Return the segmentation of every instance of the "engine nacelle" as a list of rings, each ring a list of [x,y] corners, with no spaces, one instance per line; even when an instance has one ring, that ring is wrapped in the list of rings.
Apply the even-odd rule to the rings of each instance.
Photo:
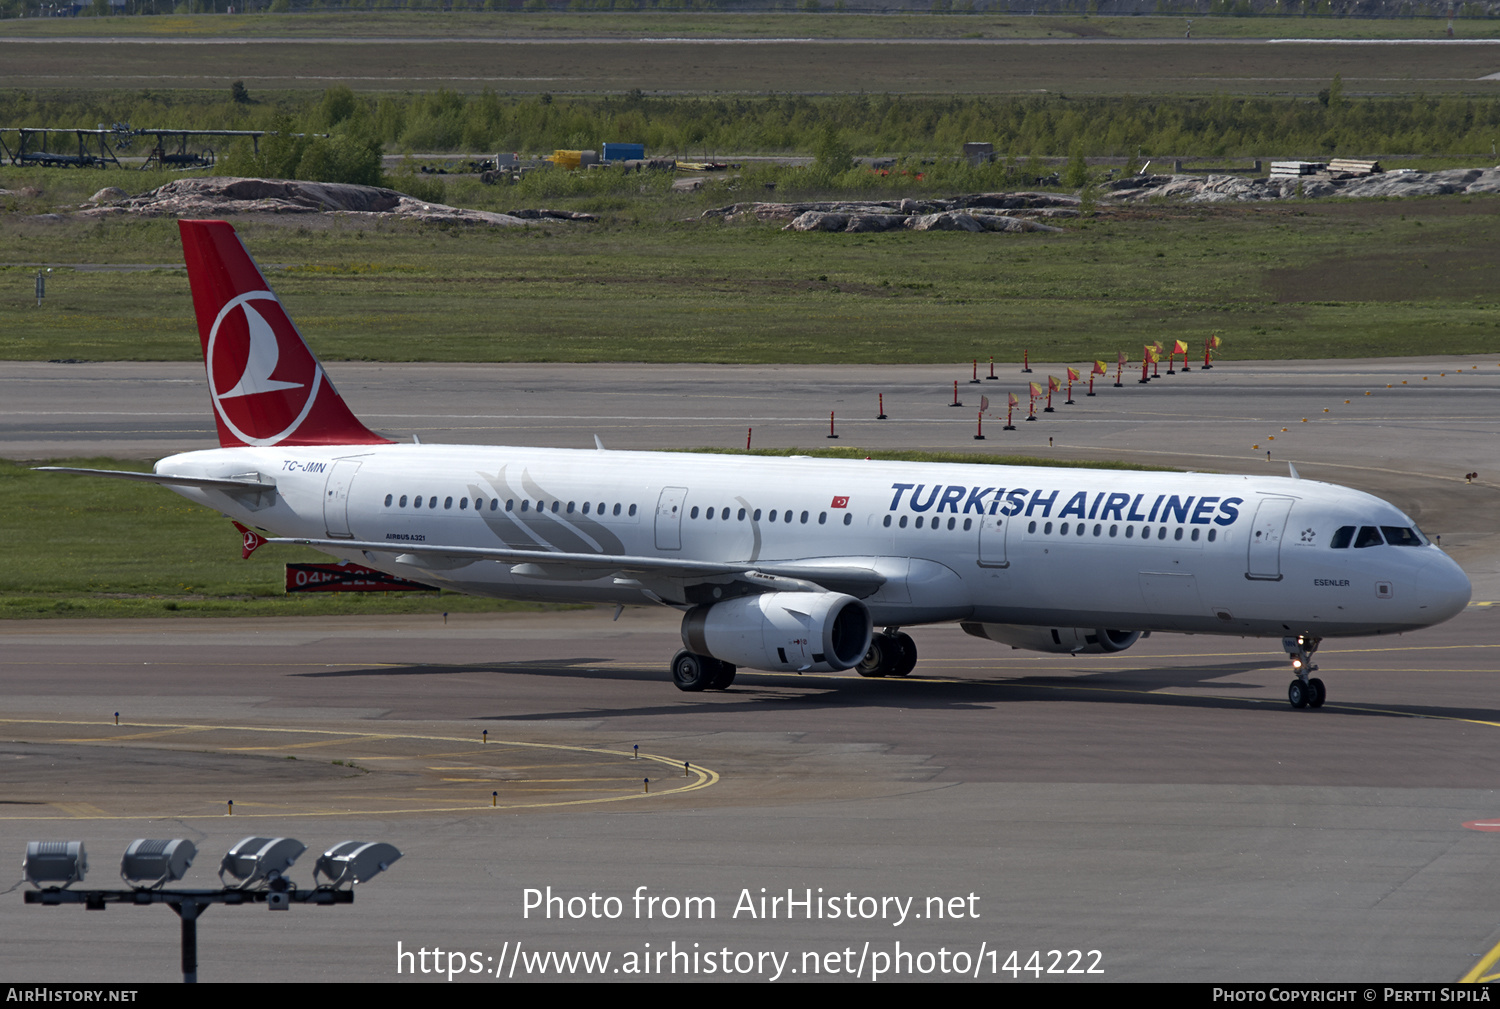
[[[711,656],[734,665],[770,670],[835,671],[851,668],[863,658],[870,646],[873,630],[872,619],[865,605],[852,596],[830,592],[772,592],[696,607],[684,616],[681,632],[683,641],[689,651]]]
[[[1074,654],[1122,652],[1134,645],[1141,636],[1141,632],[1113,629],[1053,628],[1024,625],[965,622],[960,625],[967,634],[1009,645],[1015,648],[1051,653]]]

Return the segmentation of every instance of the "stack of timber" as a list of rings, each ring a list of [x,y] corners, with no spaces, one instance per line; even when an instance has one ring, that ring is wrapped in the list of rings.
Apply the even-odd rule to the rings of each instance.
[[[1281,178],[1294,178],[1318,174],[1327,168],[1327,164],[1316,162],[1292,161],[1272,161],[1270,175],[1272,179]]]
[[[1370,160],[1334,159],[1328,163],[1328,171],[1332,174],[1347,177],[1359,177],[1384,172],[1378,161]]]

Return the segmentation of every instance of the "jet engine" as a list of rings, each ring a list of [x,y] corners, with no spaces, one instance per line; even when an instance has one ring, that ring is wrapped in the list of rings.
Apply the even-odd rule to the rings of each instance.
[[[831,592],[771,592],[693,608],[683,618],[681,637],[687,649],[734,665],[768,670],[837,671],[851,668],[863,658],[869,648],[874,627],[866,606],[853,596]]]
[[[960,624],[965,633],[1022,649],[1050,653],[1079,654],[1114,653],[1129,649],[1141,636],[1141,632],[1114,629],[1052,628],[1024,625],[965,622]]]

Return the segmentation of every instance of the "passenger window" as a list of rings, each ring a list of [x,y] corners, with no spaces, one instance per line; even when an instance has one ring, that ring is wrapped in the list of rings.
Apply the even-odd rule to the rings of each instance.
[[[530,503],[529,500],[522,500],[520,510],[524,513],[528,511],[530,507]]]
[[[1159,527],[1157,535],[1157,539],[1160,541],[1165,539],[1167,531],[1164,527]]]
[[[949,530],[953,530],[956,525],[956,519],[951,517],[948,520],[947,526]]]
[[[584,502],[582,510],[582,514],[586,515],[590,515],[591,503],[589,502]]]
[[[818,524],[822,525],[826,523],[826,519],[827,517],[826,512],[820,512],[818,519]]]
[[[762,513],[760,509],[755,509],[752,514],[752,520],[758,522],[761,520]]]
[[[1102,529],[1102,525],[1096,523],[1093,528],[1093,535],[1097,537],[1101,536]]]
[[[908,519],[904,515],[899,518],[899,528],[906,528]]]
[[[846,512],[843,519],[843,524],[847,526],[852,523],[852,514]],[[968,523],[968,519],[965,524],[967,529]]]
[[[769,522],[773,523],[777,521],[777,517],[778,511],[774,509],[770,511],[768,516]]]
[[[402,495],[399,500],[399,507],[403,508],[407,506],[408,499],[406,495]]]
[[[1407,527],[1381,526],[1380,528],[1388,544],[1396,546],[1419,546],[1423,544],[1414,529]]]
[[[438,500],[436,496],[434,495],[429,497],[428,501],[428,505],[429,509],[436,509]]]
[[[467,510],[468,503],[468,499],[466,497],[460,499],[460,510]]]
[[[628,511],[628,516],[634,517],[637,513],[637,504],[630,504]]]
[[[800,522],[805,525],[809,519],[809,512],[805,511],[802,511],[800,517]]]
[[[492,499],[490,503],[490,511],[494,512],[498,510],[499,504],[498,499]]]
[[[508,513],[514,510],[514,499],[507,499],[505,509]],[[524,508],[524,501],[523,506]]]
[[[389,494],[385,495],[384,503],[385,507],[391,507],[393,500],[393,495]]]
[[[1064,536],[1068,534],[1069,528],[1069,523],[1062,523],[1059,529],[1059,534]]]
[[[1052,522],[1046,522],[1044,528],[1044,534],[1051,534],[1052,530]]]
[[[892,518],[888,513],[883,520],[883,526],[887,528],[891,527]]]
[[[924,527],[924,516],[917,516],[915,520],[915,527],[919,529]]]
[[[558,514],[560,506],[560,501],[554,501],[552,504],[551,510],[553,514]]]
[[[453,503],[453,499],[451,496],[445,497],[444,506],[445,509],[451,509]]]
[[[963,527],[964,531],[970,531],[972,527],[972,519],[968,518],[964,519]],[[846,522],[847,525],[847,519]]]
[[[695,506],[691,508],[689,516],[692,519],[697,519],[699,515],[699,508]]]
[[[1354,544],[1355,548],[1360,548],[1371,547],[1377,545],[1383,545],[1383,541],[1378,530],[1374,527],[1361,527]]]
[[[601,516],[605,515],[606,508],[606,504],[603,502],[599,502],[597,506],[596,513]]]
[[[1200,537],[1200,530],[1196,528],[1191,531],[1191,540],[1196,543]]]
[[[1217,535],[1217,529],[1209,528],[1207,538],[1208,542],[1215,542]]]
[[[1031,534],[1035,533],[1037,528],[1037,524],[1035,520],[1031,520],[1033,521],[1029,522],[1027,532]]]
[[[613,506],[612,515],[619,516],[621,511],[621,506],[618,502]],[[631,514],[634,515],[634,505],[631,508]]]
[[[1127,525],[1125,529],[1125,538],[1133,538],[1133,525]]]
[[[1109,528],[1108,534],[1112,539],[1117,535],[1118,529],[1118,525],[1114,525],[1112,524]]]
[[[740,508],[737,513],[737,517],[739,521],[744,521],[746,517],[747,513],[746,508]]]

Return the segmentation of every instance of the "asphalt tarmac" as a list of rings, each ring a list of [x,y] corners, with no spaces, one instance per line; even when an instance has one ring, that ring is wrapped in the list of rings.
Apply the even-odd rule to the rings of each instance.
[[[945,626],[913,629],[923,660],[907,681],[742,672],[730,691],[689,696],[671,688],[664,666],[679,642],[672,612],[588,610],[533,615],[307,620],[14,621],[0,623],[0,849],[18,862],[28,839],[84,839],[93,860],[87,884],[115,885],[115,860],[134,837],[191,837],[202,851],[185,884],[212,887],[220,854],[245,835],[300,837],[311,848],[290,874],[307,886],[314,854],[346,838],[392,841],[406,854],[344,908],[214,907],[198,924],[201,980],[313,981],[458,979],[895,980],[1457,981],[1500,945],[1500,793],[1496,540],[1500,367],[1492,357],[1280,364],[1232,362],[1116,389],[1108,382],[1011,433],[987,417],[984,442],[972,440],[978,405],[1061,369],[997,364],[998,381],[969,385],[969,369],[331,365],[330,374],[360,416],[393,436],[466,442],[657,448],[753,444],[907,447],[1133,461],[1222,471],[1298,472],[1378,492],[1407,510],[1472,574],[1476,602],[1447,625],[1402,637],[1327,642],[1317,656],[1331,699],[1319,712],[1286,705],[1287,664],[1274,641],[1156,635],[1120,656],[1051,657],[1003,649]],[[145,458],[212,443],[201,370],[190,365],[0,365],[0,453],[15,459],[104,454]],[[41,908],[21,904],[22,883],[0,902],[0,979],[170,982],[178,975],[177,920],[165,907]],[[889,420],[872,419],[882,391]],[[826,440],[829,409],[841,439]],[[592,961],[536,958],[578,952]]]

